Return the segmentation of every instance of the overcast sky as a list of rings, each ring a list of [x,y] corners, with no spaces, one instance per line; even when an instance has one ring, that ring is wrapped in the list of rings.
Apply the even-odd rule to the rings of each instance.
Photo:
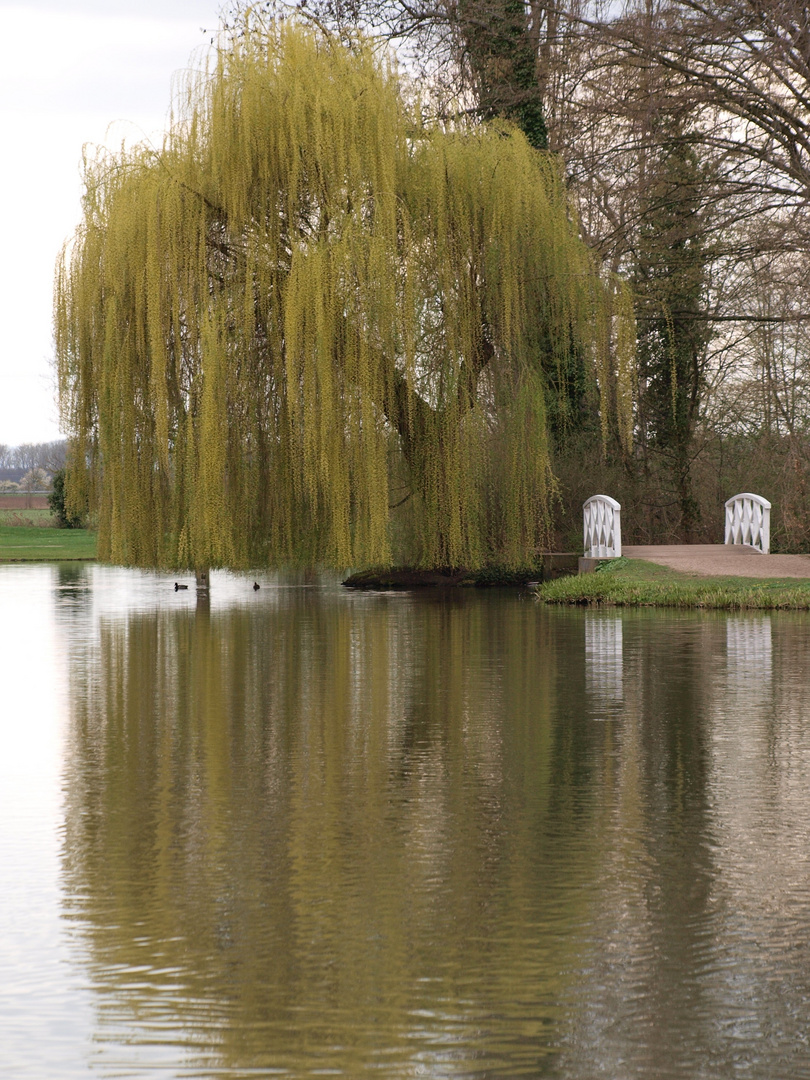
[[[173,75],[187,67],[194,52],[207,45],[225,0],[50,0],[28,0],[15,6],[0,2],[0,137],[0,204],[4,209],[0,290],[0,443],[42,442],[61,437],[55,400],[51,315],[54,264],[61,245],[79,223],[81,149],[85,143],[118,146],[123,136],[132,139],[158,135],[164,128],[170,102]]]

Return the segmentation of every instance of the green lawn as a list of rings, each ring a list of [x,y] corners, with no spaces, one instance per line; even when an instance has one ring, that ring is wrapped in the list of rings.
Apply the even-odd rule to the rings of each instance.
[[[96,558],[96,533],[82,529],[60,529],[37,526],[10,525],[0,522],[0,562],[21,561],[90,560]],[[25,511],[28,515],[34,511]]]
[[[652,606],[736,610],[752,609],[767,610],[781,609],[810,610],[810,579],[757,579],[733,577],[708,577],[684,574],[646,561],[622,558],[604,564],[594,573],[561,578],[543,584],[537,588],[538,599],[543,603],[621,606]]]

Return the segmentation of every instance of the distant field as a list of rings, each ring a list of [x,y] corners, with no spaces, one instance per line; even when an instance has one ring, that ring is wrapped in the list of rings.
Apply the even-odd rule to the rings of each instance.
[[[96,558],[96,533],[83,529],[67,529],[45,528],[39,526],[7,525],[0,522],[0,562],[22,561],[76,560]]]
[[[47,495],[34,495],[15,493],[4,493],[0,495],[0,509],[14,509],[18,510],[23,509],[27,510],[31,509],[48,510],[48,499]]]
[[[46,495],[12,494],[3,493],[0,497],[0,562],[96,559],[96,533],[83,529],[59,529],[53,526],[53,520]]]

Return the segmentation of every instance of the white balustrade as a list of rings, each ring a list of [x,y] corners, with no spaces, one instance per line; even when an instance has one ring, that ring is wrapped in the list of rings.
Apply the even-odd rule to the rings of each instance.
[[[594,495],[583,504],[584,526],[584,554],[586,558],[619,558],[622,553],[621,541],[620,504],[611,497],[604,495]]]
[[[741,493],[728,500],[725,504],[725,544],[735,544],[751,546],[764,553],[769,553],[770,535],[770,518],[771,502],[757,495],[749,493]]]

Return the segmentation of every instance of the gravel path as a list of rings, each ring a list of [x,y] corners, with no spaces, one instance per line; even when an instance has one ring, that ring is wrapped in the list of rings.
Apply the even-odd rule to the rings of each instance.
[[[625,557],[642,559],[663,565],[685,573],[710,576],[725,575],[758,578],[810,578],[810,555],[764,555],[753,548],[740,545],[653,545],[647,546],[622,546]]]

